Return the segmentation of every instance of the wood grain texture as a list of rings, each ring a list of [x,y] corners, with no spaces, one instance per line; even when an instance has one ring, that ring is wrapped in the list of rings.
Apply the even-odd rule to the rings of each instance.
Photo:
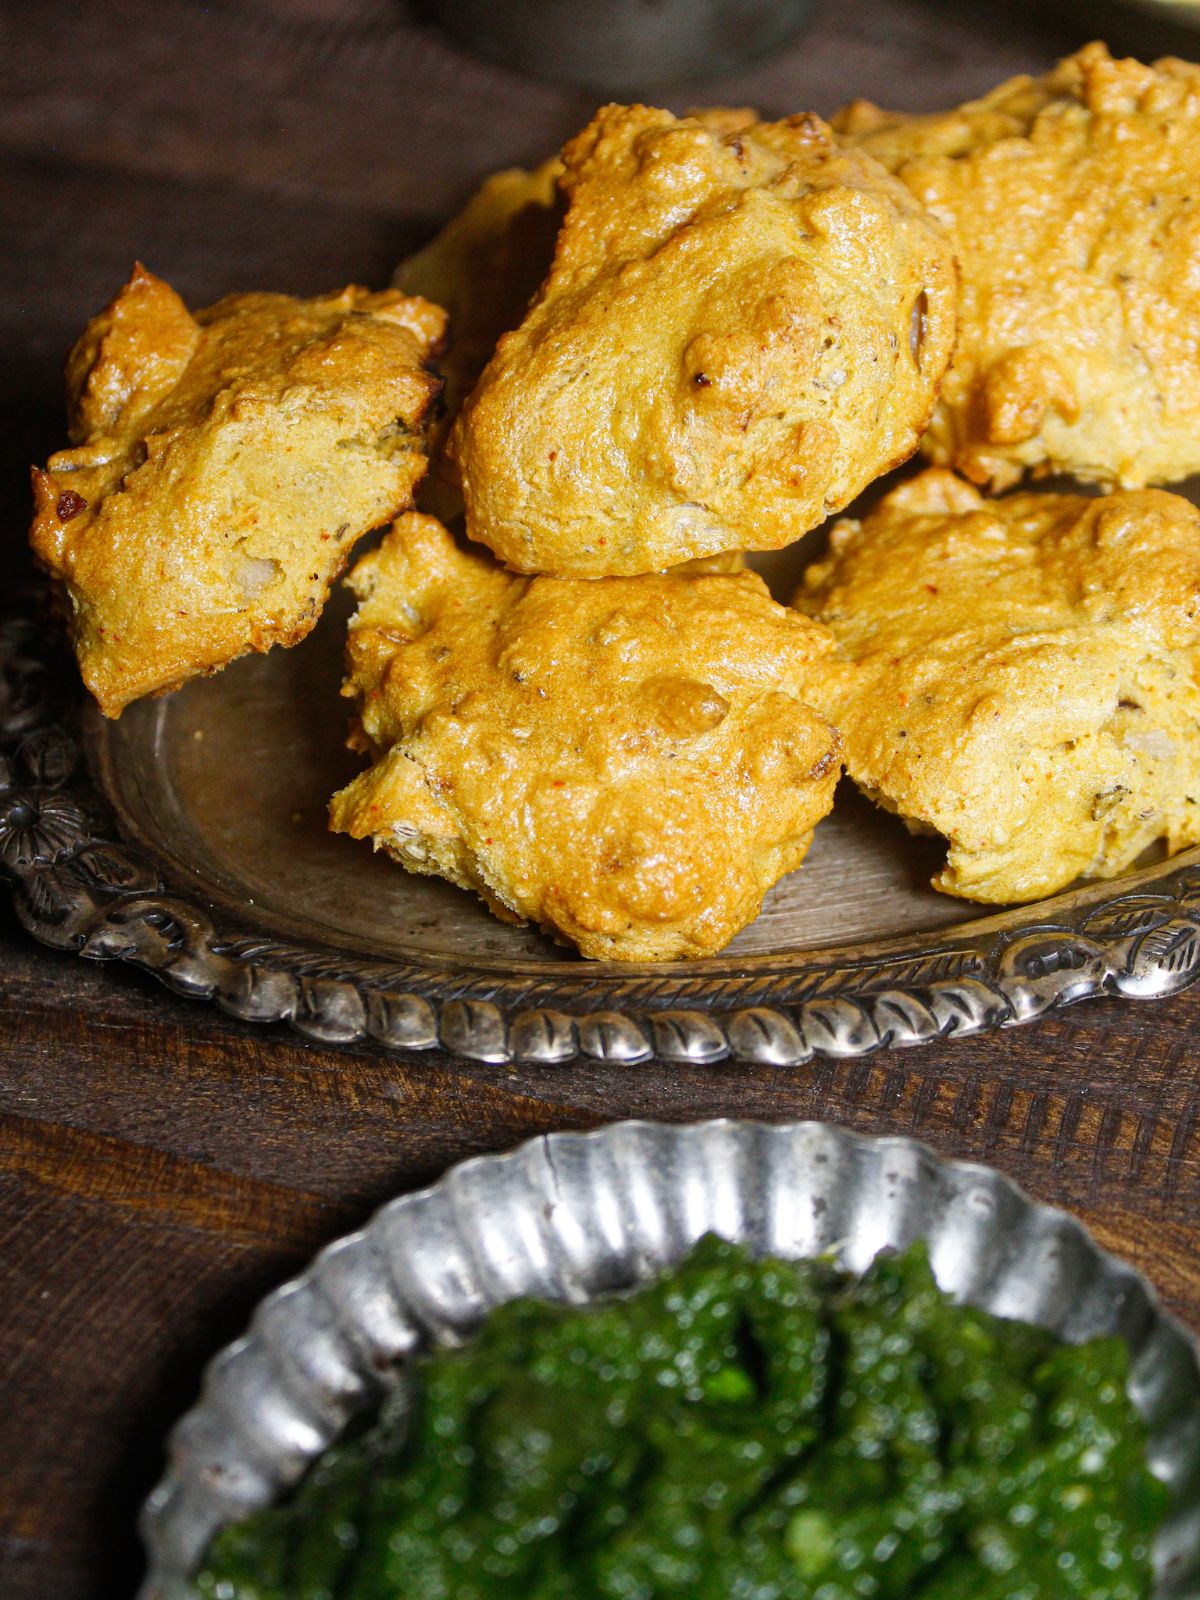
[[[125,968],[96,966],[34,946],[0,898],[0,1594],[7,1600],[106,1600],[132,1594],[140,1570],[133,1515],[160,1470],[162,1433],[194,1395],[203,1361],[240,1329],[256,1299],[387,1196],[434,1180],[452,1161],[542,1132],[624,1117],[826,1117],[862,1130],[915,1134],[945,1153],[991,1161],[1042,1198],[1066,1205],[1153,1279],[1170,1307],[1200,1328],[1200,992],[1147,1006],[1098,1001],[1009,1033],[797,1069],[570,1066],[561,1070],[489,1068],[430,1052],[410,1059],[310,1045],[285,1030],[244,1027]],[[351,279],[377,284],[485,169],[535,157],[585,120],[593,97],[495,68],[458,50],[397,0],[43,0],[0,3],[0,162],[0,467],[7,489],[0,518],[0,596],[25,573],[26,467],[61,442],[60,362],[67,345],[140,255],[196,302],[258,285],[311,293]],[[826,111],[856,92],[917,110],[979,91],[1010,70],[1039,70],[1120,13],[1086,7],[1082,24],[1050,9],[940,0],[826,4],[791,46],[729,78],[654,95],[674,106],[721,102]]]

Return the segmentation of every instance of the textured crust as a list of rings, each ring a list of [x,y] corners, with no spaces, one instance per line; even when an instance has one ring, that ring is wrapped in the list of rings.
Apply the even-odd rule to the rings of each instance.
[[[838,734],[806,702],[807,675],[833,644],[827,631],[773,603],[756,575],[648,576],[600,581],[512,577],[481,553],[464,552],[434,519],[411,514],[356,566],[348,580],[363,602],[351,626],[345,693],[357,701],[360,724],[355,741],[375,762],[331,802],[331,827],[382,846],[409,870],[440,875],[479,893],[499,917],[531,920],[597,958],[658,961],[713,953],[756,915],[768,887],[801,862],[816,822],[829,811],[841,761]]]
[[[423,366],[443,337],[445,318],[438,306],[391,291],[373,295],[356,287],[310,302],[269,294],[235,295],[194,316],[170,287],[139,266],[116,300],[90,324],[68,359],[69,428],[76,447],[56,454],[34,477],[35,514],[30,541],[39,560],[65,582],[72,606],[75,645],[84,680],[106,714],[115,717],[131,700],[171,688],[249,651],[296,643],[310,630],[356,538],[408,506],[425,465],[423,420],[440,384]]]
[[[1187,500],[1158,490],[1121,491],[1102,499],[1052,494],[1020,494],[993,502],[945,469],[932,468],[893,492],[862,522],[846,519],[833,528],[829,558],[809,569],[796,604],[828,625],[839,640],[837,656],[818,663],[817,704],[839,725],[847,745],[847,771],[866,792],[915,828],[945,835],[950,852],[934,887],[965,898],[1010,903],[1052,894],[1080,876],[1114,877],[1157,839],[1173,852],[1200,839],[1200,516]]]
[[[933,461],[950,463],[979,484],[1008,487],[1027,469],[1067,472],[1087,481],[1131,487],[1178,480],[1200,469],[1200,163],[1200,68],[1169,58],[1152,66],[1111,58],[1103,45],[1094,42],[1040,79],[1016,78],[956,111],[912,118],[896,117],[860,101],[833,119],[844,141],[882,161],[942,223],[954,242],[962,274],[959,343],[922,448]]]
[[[503,169],[488,176],[463,207],[421,250],[399,263],[392,282],[407,294],[422,296],[446,309],[449,319],[448,345],[437,361],[446,382],[438,415],[430,430],[430,471],[420,488],[420,505],[444,521],[460,516],[463,509],[456,467],[442,447],[463,403],[493,355],[500,336],[518,327],[551,267],[564,207],[558,184],[565,168],[557,153],[532,170],[516,167]],[[688,113],[718,134],[736,133],[759,120],[752,108],[701,108]]]
[[[644,107],[609,106],[563,152],[567,209],[549,276],[523,324],[504,337],[460,414],[450,445],[459,465],[470,533],[517,570],[588,576],[649,572],[729,548],[777,549],[799,537],[917,446],[953,345],[956,288],[950,247],[907,191],[867,157],[839,150],[825,125],[812,116],[777,123],[684,119]]]
[[[445,379],[442,407],[430,433],[430,473],[420,488],[420,503],[445,521],[461,515],[462,507],[457,471],[442,447],[461,406],[493,354],[500,336],[518,326],[550,267],[560,216],[557,181],[563,169],[558,155],[531,171],[513,167],[490,175],[462,209],[422,250],[399,265],[392,281],[405,293],[422,296],[447,309],[450,338],[437,364]]]

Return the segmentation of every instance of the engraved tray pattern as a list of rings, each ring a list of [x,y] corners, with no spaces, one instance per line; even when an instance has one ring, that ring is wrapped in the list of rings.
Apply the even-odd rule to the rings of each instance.
[[[1028,1022],[1054,1009],[1104,993],[1142,1000],[1176,993],[1200,976],[1200,847],[1109,884],[1095,884],[1002,915],[830,949],[751,950],[696,965],[625,968],[546,959],[481,960],[433,951],[389,959],[335,942],[287,939],[250,903],[200,875],[188,882],[145,830],[131,843],[130,809],[121,796],[122,750],[94,712],[87,712],[46,591],[31,585],[17,614],[0,624],[0,865],[24,927],[50,946],[143,967],[180,995],[207,1000],[248,1023],[288,1023],[307,1038],[338,1045],[368,1039],[390,1050],[416,1052],[438,1046],[472,1061],[555,1065],[581,1058],[629,1065],[651,1058],[702,1064],[727,1060],[785,1067]]]

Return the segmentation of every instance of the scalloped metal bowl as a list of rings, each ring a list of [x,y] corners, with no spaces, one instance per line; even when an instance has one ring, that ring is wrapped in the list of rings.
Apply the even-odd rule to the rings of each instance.
[[[1153,1292],[1139,1273],[1101,1250],[1076,1219],[1033,1201],[991,1168],[942,1159],[912,1139],[870,1139],[815,1121],[778,1127],[719,1120],[688,1127],[626,1121],[588,1134],[555,1134],[456,1166],[434,1187],[386,1204],[364,1228],[323,1250],[307,1271],[263,1301],[247,1333],[211,1362],[200,1400],[170,1436],[168,1471],[144,1507],[142,1526],[150,1567],[140,1600],[182,1600],[193,1593],[189,1581],[216,1531],[282,1495],[353,1416],[373,1406],[422,1347],[461,1341],[498,1304],[526,1294],[575,1303],[648,1281],[709,1230],[781,1257],[802,1258],[833,1250],[850,1270],[862,1270],[880,1249],[926,1238],[938,1283],[963,1301],[1051,1328],[1070,1341],[1119,1332],[1132,1350],[1129,1393],[1150,1428],[1150,1466],[1172,1489],[1172,1511],[1155,1545],[1155,1600],[1200,1598],[1200,1369],[1190,1336],[1158,1309]]]

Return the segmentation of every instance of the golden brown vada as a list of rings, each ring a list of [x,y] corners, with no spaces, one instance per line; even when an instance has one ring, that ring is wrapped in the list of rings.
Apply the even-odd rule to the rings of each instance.
[[[91,322],[69,358],[71,447],[34,472],[35,512],[30,541],[40,562],[64,582],[71,606],[74,642],[84,680],[106,714],[115,717],[131,701],[219,668],[244,652],[297,643],[311,628],[356,539],[411,504],[413,489],[425,468],[424,419],[441,383],[425,366],[444,334],[445,313],[425,300],[355,288],[310,301],[273,294],[237,294],[193,315],[168,285],[139,266],[114,302]]]
[[[825,124],[808,115],[773,123],[702,121],[640,106],[608,106],[562,153],[566,211],[548,276],[521,326],[504,335],[459,415],[451,441],[462,483],[468,530],[515,570],[591,576],[650,572],[726,549],[776,549],[798,538],[917,447],[953,344],[956,294],[950,246],[909,193],[869,158],[839,148]]]
[[[859,102],[833,118],[844,143],[881,161],[944,226],[954,245],[962,276],[958,345],[922,447],[927,456],[995,489],[1010,486],[1027,470],[1067,473],[1086,481],[1129,487],[1176,481],[1200,468],[1200,67],[1168,58],[1152,66],[1112,58],[1104,45],[1093,42],[1041,78],[1013,78],[977,101],[945,113],[904,119]]]
[[[832,629],[839,647],[814,665],[814,701],[843,731],[848,773],[867,794],[918,831],[937,831],[949,843],[946,863],[933,885],[947,893],[981,901],[1017,902],[1052,894],[1079,877],[1108,878],[1126,870],[1148,846],[1162,839],[1171,853],[1200,839],[1200,513],[1185,499],[1159,490],[1121,491],[1105,498],[1027,492],[991,501],[947,470],[933,467],[889,494],[867,518],[836,523],[827,558],[809,569],[796,604]]]
[[[814,665],[833,646],[827,631],[772,601],[757,575],[651,575],[595,581],[515,577],[478,550],[464,551],[436,520],[412,513],[356,564],[348,580],[361,602],[350,631],[345,693],[355,701],[360,724],[353,741],[374,763],[331,801],[331,827],[373,842],[413,872],[439,875],[476,892],[504,920],[528,919],[598,959],[663,961],[715,952],[758,913],[766,889],[803,860],[815,823],[828,812],[840,766],[839,736],[808,704],[807,682]]]

